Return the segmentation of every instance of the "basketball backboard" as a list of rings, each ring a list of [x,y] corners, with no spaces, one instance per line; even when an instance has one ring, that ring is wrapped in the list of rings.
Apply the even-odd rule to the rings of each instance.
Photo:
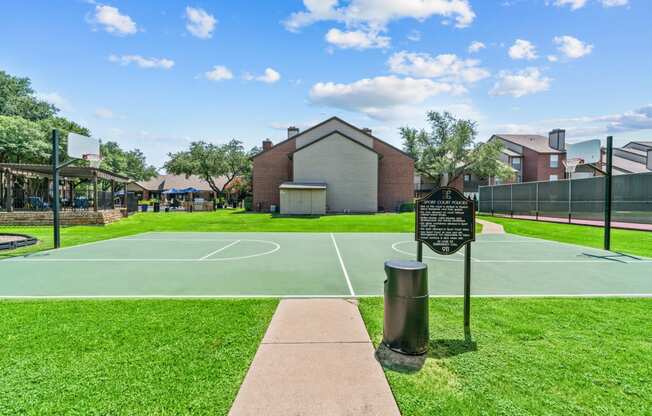
[[[599,139],[593,139],[577,143],[567,144],[567,151],[566,160],[581,159],[583,164],[588,164],[600,162],[601,158],[601,143]]]
[[[68,144],[67,153],[69,157],[79,159],[85,159],[87,155],[95,155],[100,156],[100,143],[98,139],[81,135],[74,133],[68,133]]]

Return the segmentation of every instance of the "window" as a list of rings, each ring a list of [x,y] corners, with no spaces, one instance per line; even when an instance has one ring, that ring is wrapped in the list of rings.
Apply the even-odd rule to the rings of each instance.
[[[554,174],[552,175],[550,175],[549,178],[550,181],[557,181],[558,179],[558,175]]]
[[[550,168],[558,168],[559,166],[559,155],[555,154],[551,154],[550,157]]]
[[[512,168],[518,171],[522,170],[521,169],[521,159],[519,158],[512,158],[511,163]]]
[[[465,174],[464,177],[464,182],[467,183],[471,181],[471,175],[469,174]]]

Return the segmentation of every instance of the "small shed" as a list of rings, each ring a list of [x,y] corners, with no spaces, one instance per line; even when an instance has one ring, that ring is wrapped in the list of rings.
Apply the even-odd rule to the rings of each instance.
[[[326,213],[326,200],[327,184],[322,182],[285,182],[279,186],[280,194],[280,213],[284,215],[322,215]]]

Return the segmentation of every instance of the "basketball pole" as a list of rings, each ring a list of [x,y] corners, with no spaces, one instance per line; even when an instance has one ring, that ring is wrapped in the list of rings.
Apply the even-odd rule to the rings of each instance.
[[[60,171],[59,162],[59,137],[58,130],[54,129],[52,131],[52,149],[53,185],[52,184],[53,194],[53,229],[54,247],[55,249],[60,248],[60,221],[59,212],[60,208],[59,191],[59,169]]]
[[[604,218],[604,249],[608,251],[610,250],[611,236],[611,219],[612,197],[612,167],[613,145],[613,137],[608,135],[606,143],[606,162],[605,195]]]
[[[60,248],[61,243],[60,240],[60,205],[59,192],[60,170],[64,167],[69,165],[75,161],[74,158],[59,165],[59,133],[57,129],[52,129],[52,174],[53,178],[52,185],[53,199],[52,197],[53,205],[52,209],[53,211],[53,230],[54,248]]]

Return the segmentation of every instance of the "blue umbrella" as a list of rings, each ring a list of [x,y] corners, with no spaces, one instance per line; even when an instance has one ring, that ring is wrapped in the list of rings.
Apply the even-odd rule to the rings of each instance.
[[[201,192],[197,189],[193,187],[188,187],[190,188],[187,188],[179,190],[179,193],[197,193]]]
[[[165,194],[175,194],[184,193],[174,188],[172,188],[170,189],[161,193]]]

